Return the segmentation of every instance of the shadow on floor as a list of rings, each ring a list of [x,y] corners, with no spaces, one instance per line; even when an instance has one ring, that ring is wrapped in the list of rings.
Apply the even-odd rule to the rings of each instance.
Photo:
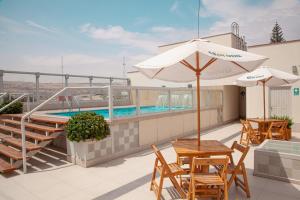
[[[152,174],[148,174],[146,175],[141,177],[122,186],[108,192],[104,194],[93,199],[94,200],[108,200],[108,199],[112,200],[117,198],[145,184],[150,181]]]

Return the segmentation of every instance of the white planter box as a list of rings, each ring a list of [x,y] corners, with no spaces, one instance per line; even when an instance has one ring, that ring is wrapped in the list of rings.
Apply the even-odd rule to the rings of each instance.
[[[74,142],[67,140],[67,147],[68,161],[72,162],[73,163],[84,167],[88,167],[97,160],[101,159],[102,156],[104,158],[112,154],[112,145],[111,138],[110,136],[106,138],[99,141],[93,140],[89,140],[78,142]]]

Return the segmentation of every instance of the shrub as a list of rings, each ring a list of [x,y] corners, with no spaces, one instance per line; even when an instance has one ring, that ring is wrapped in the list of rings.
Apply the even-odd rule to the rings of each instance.
[[[285,115],[281,116],[274,115],[270,117],[273,119],[283,120],[287,120],[288,122],[288,128],[291,129],[291,128],[294,123],[292,119],[293,118],[288,117],[290,116]]]
[[[17,101],[2,111],[0,114],[18,114],[23,112],[23,104],[19,101]],[[0,106],[2,108],[11,102],[12,101],[7,101],[3,102]]]
[[[110,133],[109,125],[108,125],[103,116],[98,115],[97,116],[95,112],[82,112],[80,113],[75,115],[71,117],[66,126],[67,136],[67,137],[70,141],[74,141],[78,142],[88,140],[88,139],[95,140],[99,140],[103,139],[109,135]]]

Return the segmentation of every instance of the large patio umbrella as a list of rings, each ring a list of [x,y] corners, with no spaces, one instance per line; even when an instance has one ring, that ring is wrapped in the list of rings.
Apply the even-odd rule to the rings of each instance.
[[[263,101],[264,117],[264,121],[266,117],[265,110],[265,86],[277,86],[289,84],[293,83],[299,80],[300,77],[292,74],[286,73],[286,72],[271,68],[266,66],[262,66],[262,67],[255,70],[253,72],[247,73],[243,75],[237,79],[237,83],[238,85],[247,87],[250,86],[262,85],[263,87]]]
[[[198,145],[200,145],[200,79],[214,79],[227,77],[251,71],[258,67],[260,65],[267,59],[266,57],[220,45],[201,39],[194,39],[158,55],[144,61],[134,66],[142,73],[148,77],[167,81],[178,82],[189,82],[197,80],[197,109],[198,141]]]

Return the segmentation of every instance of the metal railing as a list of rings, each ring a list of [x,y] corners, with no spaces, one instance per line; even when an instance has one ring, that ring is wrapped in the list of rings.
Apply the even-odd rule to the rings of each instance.
[[[23,94],[6,105],[4,106],[0,109],[0,113],[10,106],[18,101],[19,101],[24,98],[27,97],[27,111],[31,110],[30,109],[29,100],[29,94],[25,93]]]
[[[186,92],[185,94],[191,95],[192,100],[190,109],[195,109],[195,105],[194,96],[195,88],[176,88],[154,87],[149,87],[127,86],[119,86],[107,85],[109,86],[97,87],[66,87],[59,91],[43,102],[37,106],[29,112],[22,116],[21,121],[22,143],[23,170],[24,174],[27,172],[26,157],[26,145],[25,120],[30,118],[33,113],[39,110],[54,99],[59,96],[72,96],[72,89],[76,95],[77,92],[83,93],[80,89],[85,90],[83,91],[90,94],[95,90],[96,95],[99,90],[103,89],[107,90],[108,98],[108,109],[109,113],[108,117],[108,121],[112,122],[114,119],[114,115],[113,111],[114,107],[114,90],[125,90],[129,91],[129,96],[135,91],[135,99],[136,114],[137,116],[142,115],[141,110],[141,105],[142,96],[144,91],[157,91],[155,92],[161,91],[168,96],[168,105],[169,109],[162,112],[173,112],[171,109],[172,94],[175,94],[175,92]],[[76,97],[79,106],[79,101]],[[80,110],[80,105],[79,108]]]
[[[21,124],[22,142],[22,149],[23,167],[23,172],[26,173],[27,173],[27,169],[26,152],[26,136],[25,125],[25,121],[28,117],[28,120],[32,114],[40,109],[51,101],[58,96],[64,93],[68,90],[77,89],[101,89],[108,88],[108,86],[103,86],[105,87],[66,87],[59,91],[43,102],[37,106],[29,112],[22,116],[21,120]]]
[[[69,79],[72,78],[80,78],[87,79],[87,82],[84,83],[88,84],[91,88],[93,85],[93,80],[100,80],[109,81],[109,84],[112,84],[115,80],[120,81],[126,81],[126,85],[130,85],[130,79],[126,78],[116,77],[107,77],[103,76],[87,75],[69,74],[63,73],[65,74],[53,73],[34,72],[20,71],[4,70],[0,70],[0,92],[2,92],[6,91],[4,87],[4,78],[5,74],[13,74],[18,75],[16,74],[25,75],[31,75],[35,77],[33,82],[35,82],[34,94],[34,98],[36,102],[40,102],[41,93],[40,80],[41,76],[56,77],[62,77],[62,87],[69,87]],[[48,98],[48,96],[45,97]]]

